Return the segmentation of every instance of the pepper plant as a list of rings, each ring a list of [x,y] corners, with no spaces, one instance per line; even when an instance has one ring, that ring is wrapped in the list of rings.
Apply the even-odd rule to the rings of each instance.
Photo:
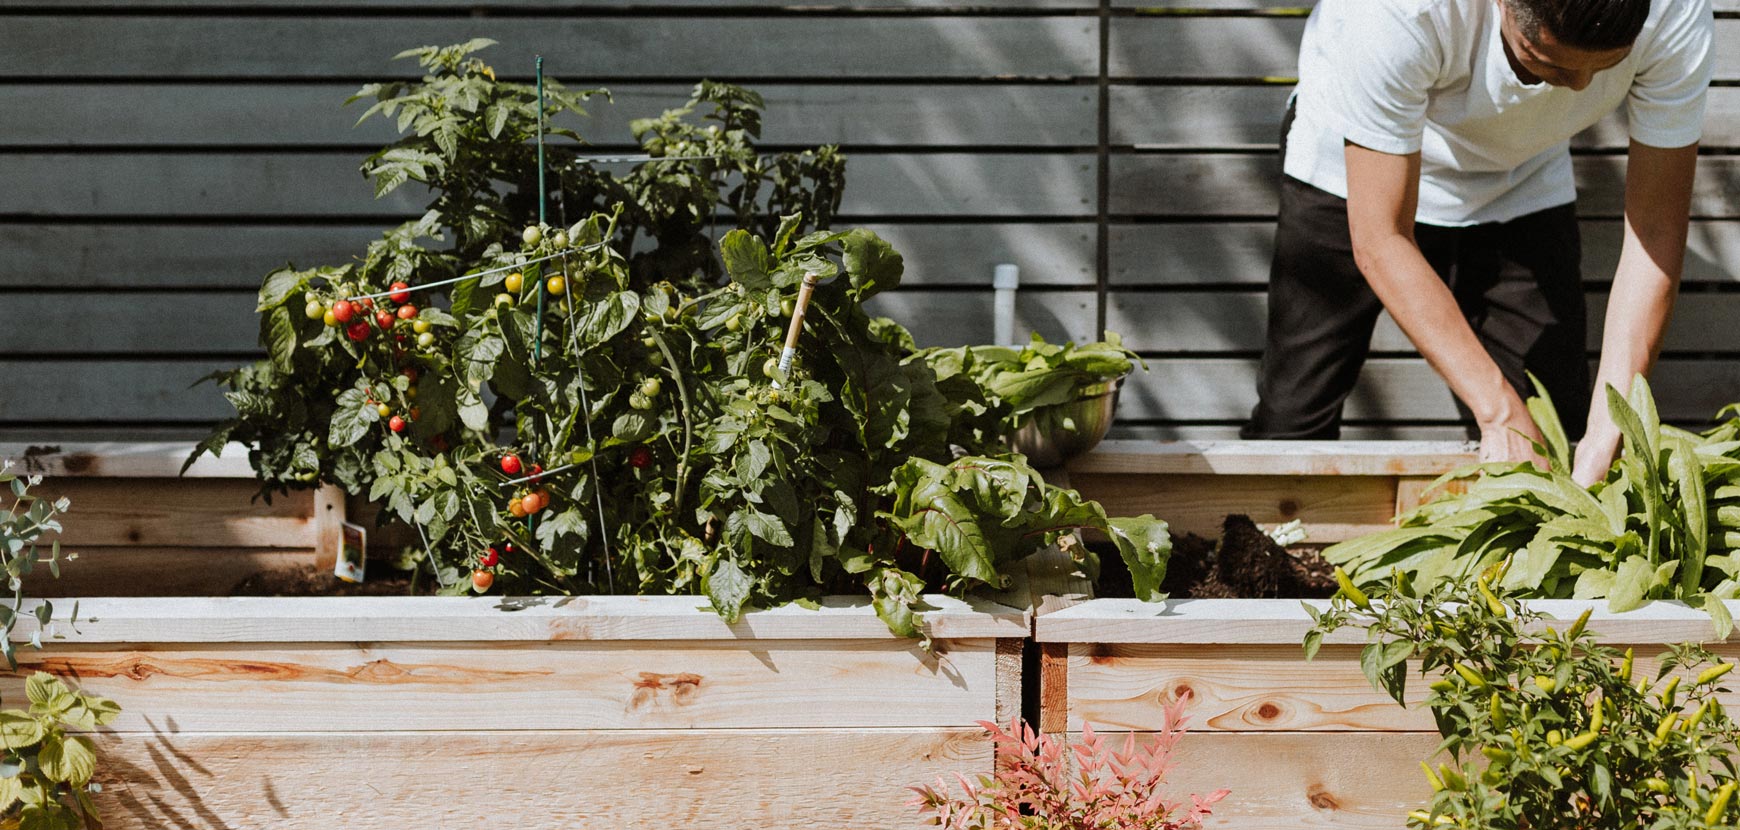
[[[1411,665],[1430,681],[1425,703],[1434,715],[1448,760],[1435,766],[1421,762],[1433,795],[1428,803],[1409,815],[1409,826],[1424,829],[1446,826],[1508,830],[1584,830],[1588,828],[1650,828],[1656,830],[1732,827],[1737,819],[1735,747],[1740,731],[1719,700],[1732,667],[1698,645],[1675,645],[1660,656],[1656,674],[1642,672],[1633,652],[1599,644],[1588,626],[1590,610],[1558,630],[1541,614],[1494,592],[1489,585],[1503,576],[1495,569],[1469,583],[1441,582],[1415,593],[1400,572],[1368,595],[1339,571],[1343,589],[1325,609],[1306,604],[1316,624],[1304,640],[1307,658],[1315,655],[1325,635],[1350,625],[1368,631],[1360,663],[1371,683],[1402,703]]]
[[[1647,599],[1678,598],[1708,610],[1724,637],[1733,626],[1723,600],[1740,597],[1740,419],[1732,419],[1700,435],[1660,423],[1647,381],[1638,375],[1627,397],[1608,387],[1608,405],[1623,434],[1623,458],[1602,482],[1586,489],[1571,479],[1571,447],[1548,394],[1539,386],[1528,406],[1547,443],[1536,448],[1548,461],[1544,470],[1531,464],[1484,464],[1452,472],[1438,482],[1472,478],[1464,493],[1448,493],[1402,516],[1398,528],[1329,547],[1323,555],[1361,584],[1386,580],[1393,571],[1408,574],[1410,584],[1428,589],[1442,581],[1464,582],[1503,559],[1511,562],[1496,590],[1529,598],[1607,598],[1612,611],[1630,610]]]

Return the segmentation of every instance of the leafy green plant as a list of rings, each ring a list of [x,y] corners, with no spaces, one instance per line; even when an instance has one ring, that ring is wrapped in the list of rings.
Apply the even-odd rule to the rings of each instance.
[[[561,593],[705,593],[722,615],[841,591],[868,592],[893,631],[917,635],[922,590],[1001,585],[1000,567],[1061,539],[1090,572],[1097,564],[1073,534],[1088,529],[1108,534],[1148,595],[1156,594],[1169,546],[1164,523],[1148,518],[1115,521],[1074,493],[1049,486],[1018,456],[999,455],[995,439],[970,426],[989,406],[975,383],[939,378],[898,324],[865,314],[863,301],[898,284],[905,266],[899,254],[869,231],[816,231],[803,213],[782,215],[765,236],[750,230],[771,206],[811,205],[826,215],[838,198],[837,157],[786,156],[769,167],[740,153],[758,130],[757,97],[736,87],[702,84],[692,105],[710,103],[718,123],[695,129],[683,109],[635,126],[649,153],[715,153],[735,159],[725,191],[704,183],[706,171],[647,167],[620,179],[562,168],[581,204],[594,186],[599,209],[566,228],[534,224],[507,232],[496,222],[442,259],[385,253],[354,267],[274,271],[258,297],[270,360],[224,378],[240,417],[219,427],[203,449],[244,440],[268,487],[334,481],[416,528],[421,542],[408,556],[446,593],[494,590]],[[439,107],[404,100],[500,88],[464,46],[420,53],[438,72],[419,86],[372,90],[421,133]],[[462,201],[446,201],[381,243],[395,251],[452,224],[454,204],[514,209],[476,182],[448,183],[429,167],[404,174],[441,191],[476,185]],[[817,278],[792,366],[778,361],[802,281]],[[711,211],[723,206],[739,225],[711,248],[695,250]],[[502,135],[523,135],[524,107],[506,113]],[[481,103],[468,110],[475,121],[497,111]],[[456,127],[461,151],[477,129]]]
[[[98,761],[92,740],[82,735],[68,735],[67,730],[89,731],[112,722],[122,710],[112,700],[69,689],[61,680],[44,672],[35,672],[26,680],[26,694],[30,704],[27,710],[12,709],[0,711],[0,813],[19,827],[46,830],[69,830],[100,825],[100,815],[89,794],[102,790],[93,780]]]
[[[976,782],[957,775],[961,793],[955,796],[941,779],[933,786],[911,788],[917,795],[910,805],[919,808],[931,825],[956,830],[1074,830],[1092,828],[1127,830],[1195,830],[1229,792],[1224,789],[1205,795],[1191,795],[1189,804],[1167,798],[1161,787],[1174,765],[1173,752],[1183,733],[1185,697],[1166,704],[1163,728],[1138,745],[1135,732],[1127,733],[1121,749],[1114,748],[1087,724],[1078,743],[1071,745],[1051,735],[1038,734],[1015,717],[1007,730],[992,722],[979,722],[992,736],[998,761],[995,775],[980,775]]]
[[[536,219],[538,107],[535,86],[504,81],[476,53],[494,43],[480,38],[462,44],[406,50],[396,58],[416,58],[427,74],[419,80],[368,84],[349,100],[374,100],[360,118],[393,118],[404,137],[364,160],[361,169],[380,197],[406,186],[425,186],[431,195],[426,213],[387,232],[351,264],[300,269],[290,264],[267,275],[259,295],[260,339],[269,359],[209,377],[223,386],[237,417],[222,422],[191,456],[219,452],[230,440],[247,444],[265,496],[325,481],[365,493],[376,479],[369,459],[382,444],[372,435],[334,446],[328,439],[340,395],[363,381],[362,352],[336,320],[312,329],[303,322],[332,312],[330,300],[318,305],[305,289],[312,283],[351,296],[387,291],[393,284],[450,280],[480,261],[500,261],[503,245]],[[800,217],[792,231],[802,233],[830,222],[844,185],[844,158],[832,147],[769,155],[758,152],[762,99],[749,89],[703,81],[685,106],[631,124],[646,154],[657,159],[622,168],[590,162],[579,134],[554,122],[583,115],[585,102],[601,90],[570,91],[556,81],[545,81],[545,134],[562,139],[546,146],[553,213],[560,227],[600,211],[612,216],[609,243],[624,261],[636,291],[666,282],[690,290],[715,287],[724,269],[712,245],[717,231],[740,227],[771,239],[790,215]],[[392,338],[407,350],[427,349],[456,323],[434,306],[466,299],[439,289],[417,294],[422,317],[392,326]]]
[[[70,501],[63,496],[51,501],[31,495],[30,488],[41,483],[41,476],[21,477],[11,471],[12,461],[0,462],[0,483],[10,491],[12,499],[0,516],[0,559],[3,563],[12,601],[10,605],[0,603],[0,654],[11,668],[16,669],[15,645],[11,635],[18,621],[18,610],[24,603],[24,579],[45,563],[57,579],[63,557],[58,539],[52,539],[44,546],[42,537],[56,535],[63,529],[58,518],[70,508]],[[30,643],[40,649],[43,632],[49,629],[53,611],[52,603],[42,600],[31,612],[38,623]]]
[[[1448,493],[1401,517],[1398,528],[1332,546],[1323,555],[1361,584],[1385,580],[1394,570],[1408,574],[1410,584],[1427,589],[1442,581],[1465,582],[1502,559],[1510,562],[1496,591],[1541,598],[1607,598],[1613,611],[1629,610],[1652,598],[1679,598],[1709,610],[1724,637],[1733,626],[1723,600],[1740,596],[1740,420],[1733,420],[1700,435],[1661,424],[1647,382],[1639,375],[1628,399],[1608,387],[1608,404],[1623,435],[1623,457],[1604,481],[1586,489],[1572,480],[1570,446],[1549,397],[1541,387],[1528,405],[1547,442],[1538,448],[1549,464],[1542,470],[1531,464],[1488,464],[1455,471],[1438,482],[1472,478],[1464,493]]]
[[[1449,761],[1436,767],[1421,763],[1434,792],[1429,803],[1409,816],[1410,826],[1424,829],[1444,826],[1539,830],[1595,828],[1710,828],[1735,826],[1735,743],[1740,733],[1717,697],[1732,667],[1697,645],[1674,646],[1661,656],[1656,677],[1639,676],[1632,652],[1599,645],[1588,626],[1589,610],[1560,631],[1548,626],[1545,617],[1488,589],[1488,575],[1473,584],[1440,582],[1414,595],[1399,572],[1370,596],[1344,579],[1342,592],[1324,609],[1306,605],[1316,623],[1304,642],[1307,656],[1314,657],[1325,635],[1350,625],[1368,631],[1360,663],[1371,683],[1402,702],[1411,664],[1432,681],[1424,704],[1433,712]]]
[[[1023,420],[1038,411],[1109,391],[1108,384],[1129,374],[1136,365],[1147,366],[1137,354],[1124,348],[1118,334],[1107,330],[1104,341],[1084,344],[1049,344],[1036,332],[1025,348],[989,345],[931,349],[923,353],[942,378],[969,377],[983,389],[988,403],[999,420],[1002,433],[1012,433]]]

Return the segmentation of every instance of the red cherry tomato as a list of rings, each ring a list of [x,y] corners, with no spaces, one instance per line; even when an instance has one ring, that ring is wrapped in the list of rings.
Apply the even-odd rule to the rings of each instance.
[[[473,590],[478,593],[486,592],[492,587],[494,580],[494,574],[488,571],[480,570],[475,570],[471,578]]]
[[[514,454],[508,454],[501,459],[500,466],[502,472],[510,476],[517,475],[522,471],[522,464],[520,458]]]
[[[420,375],[416,367],[408,367],[402,370],[401,374],[407,378],[410,382],[415,383]]]
[[[652,452],[646,446],[637,446],[630,452],[629,461],[634,468],[641,469],[648,467],[652,461]]]
[[[395,320],[394,315],[390,312],[382,310],[375,313],[375,321],[378,326],[383,329],[391,328]]]
[[[405,320],[410,320],[415,318],[418,314],[418,310],[415,306],[406,304],[399,307],[396,312],[398,319]]]
[[[370,332],[370,328],[366,322],[357,322],[349,325],[346,329],[347,336],[352,340],[359,342],[368,339]]]
[[[402,433],[407,427],[407,422],[403,417],[395,415],[391,417],[388,424],[391,431],[395,433]]]
[[[362,307],[366,309],[372,310],[375,304],[372,298],[365,298],[359,301],[359,302]]]
[[[355,309],[351,302],[344,300],[339,300],[333,304],[331,311],[333,316],[336,321],[342,324],[349,323],[354,315]]]
[[[389,298],[395,303],[404,303],[409,300],[410,292],[403,290],[409,287],[407,283],[401,281],[392,283],[390,287],[393,292],[389,294]]]
[[[531,481],[534,483],[538,482],[542,472],[544,471],[541,465],[533,463],[530,470]]]
[[[489,547],[480,557],[480,563],[483,568],[490,568],[496,566],[499,561],[499,553],[495,547]]]

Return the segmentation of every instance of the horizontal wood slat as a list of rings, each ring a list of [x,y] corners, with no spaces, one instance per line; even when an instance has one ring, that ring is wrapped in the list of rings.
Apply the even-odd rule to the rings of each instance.
[[[0,329],[0,352],[13,355],[259,354],[253,293],[217,292],[200,294],[146,293],[90,297],[71,305],[62,294],[27,294],[9,299],[8,317],[33,324]],[[1106,327],[1121,334],[1127,347],[1138,351],[1180,353],[1261,352],[1264,342],[1268,298],[1262,292],[1122,292],[1108,294]],[[867,305],[872,313],[893,317],[909,328],[921,346],[950,346],[991,342],[993,293],[988,289],[939,292],[894,291],[878,296]],[[1025,342],[1027,331],[1036,331],[1052,342],[1095,340],[1100,336],[1095,326],[1097,295],[1091,291],[1029,292],[1017,294],[1017,340]],[[1740,317],[1740,294],[1684,295],[1669,324],[1662,347],[1669,352],[1727,352],[1740,349],[1725,325]],[[1386,314],[1381,316],[1371,343],[1375,351],[1414,353],[1416,348]],[[1588,296],[1587,346],[1600,349],[1608,294],[1596,291]],[[52,341],[39,337],[41,329],[58,332]],[[185,325],[188,318],[204,321],[198,329]],[[975,275],[987,282],[989,263]]]
[[[1156,475],[1079,473],[1070,472],[1070,485],[1084,496],[1101,503],[1110,516],[1152,515],[1165,519],[1174,533],[1193,533],[1213,540],[1220,537],[1224,520],[1229,513],[1245,514],[1258,524],[1271,525],[1300,519],[1309,541],[1326,543],[1344,540],[1390,528],[1395,509],[1396,479],[1382,476]]]
[[[361,217],[398,221],[424,212],[427,189],[409,184],[377,200],[356,167],[360,159],[349,153],[236,153],[160,155],[35,153],[16,155],[0,166],[0,213],[36,216],[145,216],[167,214],[191,217]],[[898,216],[1088,216],[1093,213],[1096,163],[1092,154],[856,153],[848,163],[848,186],[841,209],[845,215]]]
[[[1111,156],[1110,208],[1113,214],[1192,217],[1270,215],[1275,212],[1279,183],[1279,162],[1274,155],[1204,154],[1176,155],[1128,154]],[[1581,157],[1574,159],[1579,194],[1578,211],[1585,216],[1616,217],[1623,212],[1624,157]],[[1691,203],[1694,216],[1725,217],[1740,215],[1740,157],[1713,156],[1700,159]]]
[[[1187,696],[1186,710],[1195,730],[1225,732],[1437,732],[1434,720],[1423,704],[1430,678],[1421,677],[1416,664],[1408,673],[1405,709],[1386,693],[1373,688],[1361,670],[1358,646],[1325,646],[1311,663],[1304,662],[1299,646],[1200,646],[1080,643],[1069,645],[1069,730],[1079,730],[1084,722],[1099,728],[1154,730],[1164,727],[1164,705]],[[1638,677],[1657,678],[1658,657],[1667,647],[1658,644],[1636,646]],[[1714,649],[1722,660],[1733,661],[1740,652],[1740,646],[1724,645]],[[1740,703],[1740,694],[1730,692],[1718,696],[1727,707]]]
[[[1246,420],[1256,399],[1255,388],[1259,360],[1252,358],[1184,358],[1149,361],[1149,372],[1137,371],[1125,381],[1118,408],[1119,417],[1138,420]],[[1347,403],[1347,417],[1357,420],[1456,420],[1458,416],[1450,393],[1438,376],[1423,360],[1411,358],[1380,358],[1369,360]],[[1740,366],[1733,362],[1666,359],[1660,362],[1651,377],[1664,419],[1700,423],[1709,420],[1722,407],[1740,397]]]
[[[891,634],[864,596],[825,597],[817,610],[791,605],[746,612],[736,624],[723,621],[702,596],[643,596],[529,597],[340,597],[294,598],[246,597],[161,599],[155,598],[98,598],[83,602],[78,626],[57,628],[56,644],[180,643],[447,642],[653,640],[883,640],[912,644]],[[924,595],[923,628],[934,639],[1022,638],[1029,630],[1027,613],[983,601]],[[33,619],[14,629],[14,637],[27,640],[37,628]]]
[[[1044,614],[1035,621],[1034,638],[1041,643],[1136,643],[1186,645],[1268,645],[1297,647],[1313,624],[1303,605],[1325,606],[1328,600],[1264,599],[1187,599],[1148,603],[1133,599],[1103,599]],[[1715,629],[1708,614],[1678,601],[1652,601],[1633,611],[1612,613],[1604,600],[1530,600],[1525,605],[1547,617],[1539,625],[1560,627],[1592,608],[1589,628],[1600,642],[1611,644],[1716,642]],[[1324,642],[1329,645],[1365,645],[1366,631],[1350,626],[1328,635]],[[1740,610],[1740,601],[1728,601],[1730,610]]]
[[[1111,85],[1109,92],[1109,142],[1115,146],[1198,148],[1257,146],[1275,148],[1292,85],[1282,83],[1268,85],[1194,86]],[[1740,87],[1714,87],[1709,90],[1704,126],[1704,145],[1731,148],[1740,138]],[[1570,139],[1575,148],[1624,149],[1630,144],[1623,107]]]
[[[297,584],[297,578],[322,573],[320,556],[315,549],[232,547],[158,547],[127,545],[99,546],[79,544],[66,549],[78,557],[62,564],[58,578],[42,565],[25,578],[24,590],[27,596],[50,599],[110,596],[147,597],[230,596],[256,577],[283,578],[279,584]],[[77,511],[66,518],[70,526],[83,518]]]
[[[1108,71],[1113,78],[1289,78],[1296,76],[1300,41],[1306,19],[1302,16],[1228,18],[1184,15],[1157,15],[1113,19],[1109,40]],[[1718,50],[1715,57],[1715,78],[1730,79],[1740,75],[1740,55]],[[1740,20],[1718,19],[1715,25],[1717,42],[1727,42],[1740,34]]]
[[[1165,777],[1169,793],[1207,793],[1226,787],[1232,794],[1213,807],[1213,815],[1204,825],[1226,830],[1398,830],[1406,826],[1406,813],[1425,804],[1432,795],[1417,763],[1432,756],[1439,739],[1434,735],[1411,733],[1186,733],[1172,756],[1176,765]],[[1123,736],[1113,733],[1107,739],[1120,749]],[[1145,743],[1153,737],[1143,733],[1138,739]]]
[[[1198,441],[1167,443],[1108,440],[1068,463],[1071,476],[1081,474],[1264,476],[1381,476],[1436,477],[1476,461],[1475,447],[1464,441]]]
[[[141,545],[150,547],[279,548],[303,549],[314,548],[313,491],[298,491],[274,497],[270,504],[256,499],[259,484],[250,478],[103,478],[49,477],[33,493],[42,498],[70,498],[71,507],[58,538],[67,546]]]
[[[1263,350],[1268,307],[1266,293],[1190,292],[1112,292],[1108,297],[1106,327],[1123,334],[1125,346],[1140,351],[1191,352],[1259,352]],[[1740,317],[1740,293],[1683,295],[1668,326],[1662,348],[1669,352],[1712,352],[1740,350],[1740,339],[1736,339],[1727,326]],[[1370,344],[1375,351],[1415,353],[1415,346],[1386,313],[1381,315]],[[1600,348],[1609,295],[1598,291],[1587,296],[1587,346],[1594,351]]]
[[[1115,223],[1109,226],[1109,272],[1112,285],[1175,286],[1267,283],[1276,227],[1273,221],[1202,221],[1158,224]],[[1683,281],[1690,283],[1733,283],[1740,280],[1740,223],[1729,220],[1701,220],[1690,223]],[[1582,269],[1585,282],[1610,283],[1617,265],[1623,236],[1621,219],[1585,219],[1580,223],[1583,254]]]
[[[337,822],[354,830],[475,826],[483,814],[490,825],[520,827],[560,826],[585,830],[636,827],[679,827],[703,830],[752,827],[782,830],[817,827],[919,828],[906,787],[958,772],[989,772],[992,750],[981,729],[850,730],[656,730],[601,733],[487,731],[285,735],[181,733],[161,722],[153,733],[109,733],[97,737],[103,792],[96,797],[108,830],[155,830],[162,827],[266,827],[288,830],[327,830]],[[465,795],[456,791],[455,764],[463,764]],[[494,712],[478,710],[475,724],[487,728]]]
[[[233,368],[238,361],[195,359],[53,361],[0,359],[0,377],[7,377],[8,389],[24,391],[0,399],[0,423],[52,421],[72,427],[146,421],[168,424],[205,424],[228,416],[233,412],[212,385],[187,388],[195,379],[212,371]],[[1244,421],[1254,405],[1258,358],[1187,357],[1149,360],[1146,372],[1139,369],[1124,383],[1118,407],[1119,418],[1136,421]],[[1459,419],[1449,392],[1431,368],[1418,358],[1375,358],[1369,361],[1347,404],[1347,417],[1352,420],[1454,421]],[[1672,357],[1662,360],[1652,376],[1664,419],[1700,424],[1740,396],[1740,366],[1731,361],[1709,361]]]
[[[351,262],[391,224],[384,221],[378,226],[337,226],[105,225],[0,224],[0,248],[8,251],[8,262],[0,271],[0,288],[23,288],[57,286],[256,290],[265,273],[289,261],[302,267]],[[1020,265],[1022,285],[1093,285],[1096,228],[1090,223],[1029,224],[1025,223],[966,224],[928,221],[908,224],[854,223],[882,235],[902,253],[906,264],[902,285],[990,285],[992,268],[1003,261]]]
[[[860,20],[796,17],[773,24],[753,18],[626,17],[396,18],[388,30],[339,17],[78,17],[26,15],[10,18],[0,32],[0,54],[11,55],[15,78],[224,78],[415,77],[422,74],[413,60],[388,61],[395,51],[424,44],[450,44],[485,36],[501,43],[482,55],[501,72],[529,75],[534,55],[546,55],[546,71],[553,77],[579,79],[618,75],[670,78],[1078,77],[1095,75],[1099,21],[1090,17],[873,17]]]
[[[356,124],[374,98],[343,106],[357,84],[73,84],[0,87],[0,111],[35,113],[0,132],[0,146],[190,146],[267,145],[289,147],[380,146],[400,138],[393,120],[377,116]],[[1090,86],[997,84],[948,85],[918,84],[885,85],[755,84],[766,102],[762,141],[774,145],[848,144],[854,147],[885,145],[949,147],[1017,146],[1028,147],[1092,146],[1096,141],[1097,96]],[[573,129],[598,145],[634,145],[629,122],[684,105],[692,89],[691,85],[610,84],[611,98],[595,97],[585,106],[590,117],[561,116],[552,125]]]
[[[995,641],[943,642],[941,652],[927,655],[915,641],[884,640],[798,641],[747,646],[732,642],[479,643],[249,646],[159,644],[140,650],[61,646],[21,655],[21,672],[39,669],[76,680],[84,690],[127,702],[115,730],[136,733],[173,719],[178,731],[275,733],[323,730],[359,732],[456,731],[475,728],[483,711],[491,728],[542,732],[560,730],[970,727],[996,709]],[[4,696],[23,698],[21,676],[0,683]],[[269,711],[247,703],[270,698]]]

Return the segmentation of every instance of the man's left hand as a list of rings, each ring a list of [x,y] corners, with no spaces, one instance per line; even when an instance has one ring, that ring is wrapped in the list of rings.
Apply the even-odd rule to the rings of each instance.
[[[1617,456],[1620,443],[1620,433],[1605,413],[1605,402],[1598,402],[1601,414],[1591,419],[1584,436],[1577,446],[1574,459],[1573,478],[1580,486],[1588,487],[1604,479],[1610,470]]]

